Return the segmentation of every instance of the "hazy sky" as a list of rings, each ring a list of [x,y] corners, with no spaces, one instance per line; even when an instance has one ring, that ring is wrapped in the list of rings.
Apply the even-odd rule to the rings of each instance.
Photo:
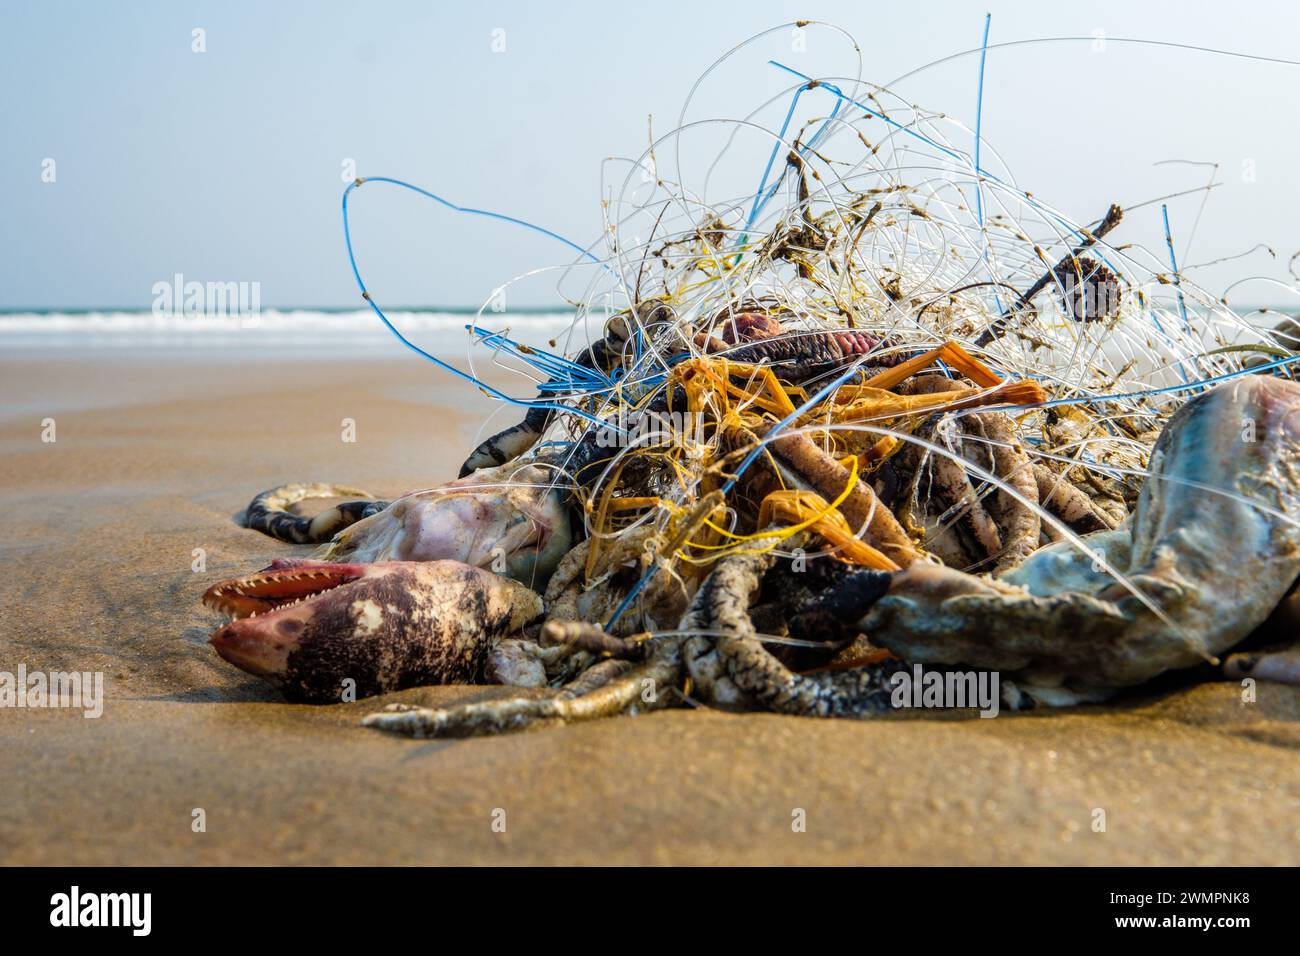
[[[650,113],[659,133],[671,128],[691,83],[722,51],[755,32],[794,18],[828,20],[849,30],[862,46],[865,79],[884,83],[940,57],[978,47],[985,11],[993,13],[991,42],[1051,36],[1154,38],[1300,59],[1300,8],[1294,3],[1173,3],[909,2],[555,3],[319,2],[3,2],[0,8],[0,173],[7,188],[0,234],[0,308],[149,307],[153,283],[183,272],[187,279],[261,282],[263,305],[361,305],[344,254],[339,208],[344,161],[354,159],[359,174],[407,178],[455,201],[534,220],[585,244],[600,232],[600,160],[642,153]],[[1173,158],[1220,162],[1223,186],[1213,193],[1188,256],[1193,263],[1241,252],[1262,241],[1276,250],[1195,274],[1216,294],[1233,277],[1262,273],[1289,282],[1286,263],[1300,247],[1300,68],[1110,42],[1100,54],[1087,42],[990,51],[983,131],[1027,189],[1083,222],[1098,217],[1112,200],[1129,203],[1204,183],[1208,169],[1152,164]],[[360,191],[354,232],[367,277],[388,304],[479,304],[497,284],[517,273],[566,258],[540,237],[448,212],[409,195]],[[977,58],[968,55],[924,72],[898,88],[909,99],[974,124]],[[741,116],[781,85],[757,66],[753,85],[734,83],[706,107]],[[790,61],[810,74],[840,72],[846,50],[818,32]],[[1156,241],[1159,206],[1137,212],[1115,240]],[[1170,204],[1175,234],[1188,236],[1200,197]],[[1263,286],[1236,294],[1244,302],[1287,302],[1285,293]],[[194,29],[205,30],[206,53],[192,52]],[[55,160],[55,182],[42,182],[44,160]],[[492,50],[497,29],[504,31],[505,52]]]

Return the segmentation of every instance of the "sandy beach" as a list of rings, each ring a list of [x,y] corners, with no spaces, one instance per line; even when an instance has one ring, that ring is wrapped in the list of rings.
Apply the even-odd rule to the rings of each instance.
[[[267,686],[221,661],[205,642],[218,620],[198,603],[206,586],[297,550],[240,527],[235,520],[254,492],[291,480],[337,481],[387,496],[450,479],[493,404],[415,360],[295,361],[176,360],[162,350],[94,361],[31,355],[0,359],[0,506],[5,516],[0,575],[0,669],[103,671],[106,699],[98,720],[72,710],[0,708],[0,864],[721,864],[1296,864],[1300,855],[1300,690],[1261,683],[1255,703],[1242,703],[1240,686],[1225,682],[1162,688],[1100,707],[983,720],[957,716],[843,722],[684,710],[467,741],[415,742],[363,729],[358,719],[388,700],[449,702],[506,693],[500,688],[442,686],[327,707],[285,704]],[[345,417],[356,422],[356,442],[340,440]],[[55,419],[57,441],[41,441],[45,418]],[[806,833],[791,828],[799,809],[806,815]]]

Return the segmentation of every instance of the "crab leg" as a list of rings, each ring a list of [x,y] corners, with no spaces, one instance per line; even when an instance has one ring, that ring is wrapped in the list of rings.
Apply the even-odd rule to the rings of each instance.
[[[1022,405],[1033,404],[1045,400],[1046,394],[1038,383],[1026,380],[1007,383],[989,388],[965,387],[944,391],[910,395],[900,395],[877,387],[845,385],[838,392],[835,400],[837,407],[832,412],[832,420],[838,422],[859,421],[925,413],[936,409],[953,410],[999,404]],[[808,419],[815,418],[815,414],[809,414]]]
[[[758,526],[763,527],[773,523],[803,524],[836,548],[838,557],[876,570],[891,571],[899,570],[899,565],[883,553],[855,536],[843,515],[828,505],[824,498],[812,492],[790,491],[778,491],[767,495],[760,507]]]
[[[487,438],[474,449],[461,466],[458,477],[463,479],[478,470],[503,465],[523,455],[536,445],[554,417],[554,410],[542,407],[532,407],[522,421]],[[632,329],[632,316],[629,311],[615,316],[605,330],[605,335],[579,354],[573,362],[577,366],[602,372],[618,364],[621,349]],[[657,300],[649,300],[638,305],[637,313],[645,317],[657,316],[668,306]],[[560,381],[552,375],[547,384],[553,387]],[[539,399],[549,397],[547,388],[539,391]]]
[[[246,510],[244,522],[246,527],[282,541],[293,543],[320,543],[328,541],[339,531],[386,508],[387,502],[374,499],[368,492],[345,486],[322,483],[294,483],[268,490],[256,495]],[[365,500],[345,501],[312,517],[294,515],[286,509],[303,500],[323,497],[358,497]]]
[[[1255,652],[1234,654],[1225,661],[1224,670],[1226,677],[1237,679],[1250,677],[1300,687],[1300,648],[1293,646],[1288,648],[1263,652]]]
[[[894,388],[913,375],[941,361],[951,366],[978,385],[988,389],[1003,384],[1003,379],[955,342],[948,341],[935,348],[886,370],[867,380],[864,385],[880,389]]]
[[[780,334],[746,342],[736,347],[727,347],[726,343],[705,336],[696,342],[709,351],[721,351],[719,357],[736,364],[765,365],[779,369],[782,378],[792,381],[803,381],[820,375],[860,356],[875,351],[881,344],[867,333],[846,330]]]
[[[645,664],[624,673],[623,661],[608,661],[598,677],[583,674],[552,698],[515,698],[471,703],[449,708],[413,708],[397,705],[365,717],[362,722],[365,726],[418,738],[482,736],[523,729],[542,722],[567,723],[626,713],[632,714],[668,706],[681,676],[680,638],[666,638],[656,642],[649,658]],[[592,690],[590,686],[613,674],[621,673]]]
[[[687,640],[685,652],[688,670],[703,695],[721,706],[746,706],[755,703],[781,713],[822,717],[861,717],[888,712],[891,708],[890,674],[904,666],[899,660],[851,670],[802,675],[794,673],[767,651],[757,636],[748,609],[764,575],[776,559],[771,550],[781,539],[772,537],[756,545],[768,544],[764,552],[735,555],[721,560],[700,589],[682,625],[683,630],[696,629],[722,633],[718,638],[692,637]],[[862,613],[887,585],[888,577],[868,570],[858,576],[877,587],[860,588],[856,596],[861,602],[849,616]]]
[[[889,509],[881,503],[870,486],[861,480],[856,480],[839,508],[853,529],[865,528],[871,544],[899,566],[905,567],[922,555]],[[796,434],[775,439],[770,446],[793,470],[824,498],[834,501],[843,493],[852,476],[847,468],[818,447],[806,436]]]
[[[551,408],[533,407],[527,412],[522,421],[490,436],[479,444],[464,461],[459,470],[458,478],[465,478],[477,470],[504,465],[524,454],[537,444],[555,414]]]
[[[1016,440],[1011,421],[1004,415],[993,413],[981,413],[970,416],[989,442],[995,473],[1019,493],[1018,499],[1000,490],[994,495],[994,505],[1004,518],[1003,546],[995,559],[993,574],[1010,569],[1020,564],[1040,545],[1041,521],[1038,511],[1028,503],[1039,501],[1039,489],[1028,456]]]

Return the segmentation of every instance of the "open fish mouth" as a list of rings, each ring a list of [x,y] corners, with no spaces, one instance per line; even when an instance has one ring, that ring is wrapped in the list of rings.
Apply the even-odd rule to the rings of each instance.
[[[235,619],[252,618],[309,601],[325,592],[365,577],[365,566],[358,564],[332,563],[278,559],[267,568],[255,573],[226,581],[207,589],[202,599],[204,606]]]

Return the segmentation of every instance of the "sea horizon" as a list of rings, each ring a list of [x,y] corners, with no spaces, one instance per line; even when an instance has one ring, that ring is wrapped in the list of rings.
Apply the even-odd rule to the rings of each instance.
[[[148,348],[194,351],[197,356],[211,355],[213,351],[258,349],[273,355],[289,348],[300,350],[409,354],[372,309],[340,306],[268,307],[252,311],[192,312],[143,308],[0,309],[0,350],[8,352],[55,351],[100,353]],[[547,347],[552,338],[569,336],[574,330],[574,309],[516,306],[502,312],[468,306],[386,307],[385,315],[401,333],[420,347],[439,352],[448,351],[453,358],[473,341],[467,325],[493,331],[511,330],[535,347]]]
[[[359,353],[375,357],[410,354],[371,308],[342,306],[279,306],[244,312],[236,310],[198,312],[125,307],[0,308],[0,352],[58,352],[81,357],[90,352],[100,355],[146,348],[193,352],[196,358],[235,350],[247,355],[283,356],[283,350]],[[453,360],[465,356],[475,337],[467,330],[470,325],[492,332],[509,330],[513,338],[536,348],[559,348],[566,353],[586,345],[588,339],[599,335],[604,316],[588,316],[585,329],[575,321],[574,307],[514,306],[498,312],[489,307],[458,305],[385,307],[385,316],[407,338],[420,347]],[[1235,305],[1238,315],[1253,316],[1261,329],[1272,327],[1268,314],[1297,316],[1297,309],[1274,305]]]

